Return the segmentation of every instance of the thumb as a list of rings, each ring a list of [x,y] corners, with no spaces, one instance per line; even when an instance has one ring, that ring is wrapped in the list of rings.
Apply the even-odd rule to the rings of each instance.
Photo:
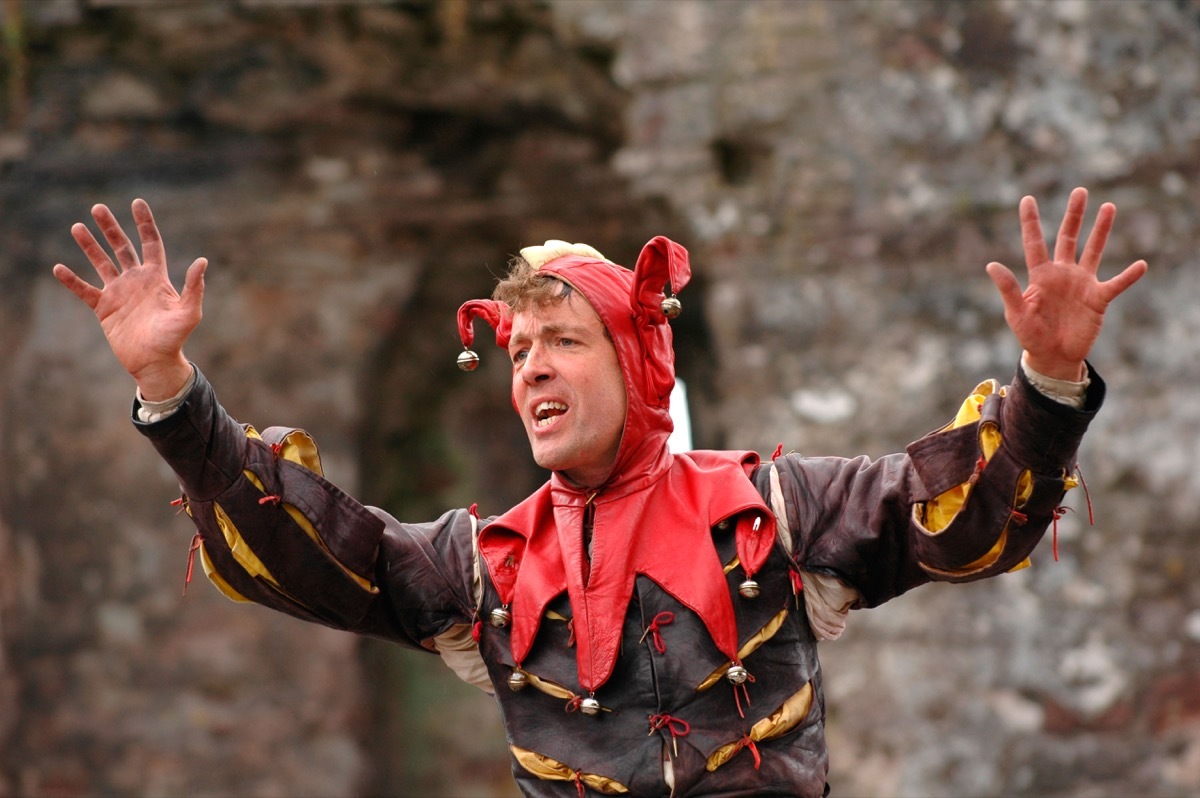
[[[989,262],[986,268],[987,273],[996,287],[1007,311],[1016,311],[1020,309],[1023,303],[1023,293],[1019,282],[1010,269],[998,262]]]
[[[199,317],[201,313],[204,288],[204,275],[208,265],[207,258],[197,258],[189,267],[186,273],[183,290],[180,297],[181,301],[188,309]]]

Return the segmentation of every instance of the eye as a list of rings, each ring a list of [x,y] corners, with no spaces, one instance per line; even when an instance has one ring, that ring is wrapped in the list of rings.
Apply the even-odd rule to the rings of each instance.
[[[575,345],[578,343],[575,339],[565,338],[559,338],[559,345],[565,347],[570,347]]]
[[[513,363],[516,364],[521,362],[527,358],[528,354],[528,349],[521,349],[512,353],[511,358]]]

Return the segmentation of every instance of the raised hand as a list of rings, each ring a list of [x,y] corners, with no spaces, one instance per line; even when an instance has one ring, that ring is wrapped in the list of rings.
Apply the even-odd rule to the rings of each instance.
[[[1076,252],[1088,195],[1085,188],[1076,188],[1071,194],[1058,234],[1053,259],[1049,255],[1042,230],[1036,201],[1030,196],[1023,197],[1019,206],[1022,237],[1028,274],[1028,284],[1023,291],[1011,270],[997,262],[988,263],[986,270],[1000,292],[1004,304],[1006,321],[1025,350],[1028,367],[1049,377],[1079,381],[1085,374],[1084,361],[1100,332],[1107,307],[1118,296],[1145,274],[1148,263],[1139,259],[1110,280],[1098,280],[1098,268],[1116,213],[1113,203],[1105,203],[1100,207],[1092,231],[1076,263]]]
[[[191,376],[191,367],[181,351],[184,343],[202,317],[203,278],[208,260],[197,258],[187,270],[182,294],[176,292],[169,279],[164,245],[150,209],[145,200],[135,199],[131,207],[141,244],[141,257],[107,206],[95,205],[91,213],[116,258],[115,264],[84,223],[73,224],[71,234],[101,278],[102,287],[96,288],[63,264],[54,265],[53,275],[95,312],[108,343],[119,361],[134,378],[145,400],[162,400],[177,394]]]

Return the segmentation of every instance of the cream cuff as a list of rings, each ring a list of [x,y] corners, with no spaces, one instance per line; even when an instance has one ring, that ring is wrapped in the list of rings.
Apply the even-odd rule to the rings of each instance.
[[[1027,365],[1025,352],[1021,359],[1021,368],[1032,385],[1041,393],[1057,402],[1078,409],[1083,409],[1087,391],[1090,384],[1090,378],[1085,375],[1084,379],[1078,382],[1051,378],[1041,374]]]
[[[149,401],[143,398],[139,389],[135,394],[138,405],[136,412],[137,419],[144,423],[153,423],[161,420],[173,414],[181,405],[196,383],[196,371],[193,365],[190,377],[182,389],[174,396],[168,399],[159,401]]]

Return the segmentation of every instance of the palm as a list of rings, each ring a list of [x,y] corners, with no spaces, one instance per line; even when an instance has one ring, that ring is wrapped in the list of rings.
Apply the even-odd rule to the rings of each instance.
[[[1136,261],[1111,280],[1100,281],[1097,276],[1101,258],[1115,215],[1115,207],[1109,203],[1102,205],[1091,233],[1076,262],[1076,253],[1087,197],[1086,190],[1079,188],[1072,192],[1056,243],[1053,259],[1046,248],[1036,204],[1032,197],[1023,198],[1020,207],[1021,225],[1029,283],[1023,291],[1009,268],[997,263],[988,264],[988,270],[1004,301],[1006,320],[1028,357],[1032,368],[1049,376],[1076,380],[1081,374],[1082,364],[1099,335],[1108,305],[1146,272],[1146,262]]]
[[[205,259],[198,259],[189,267],[182,294],[175,291],[169,279],[164,248],[148,204],[138,199],[132,205],[142,247],[142,259],[107,207],[98,204],[93,210],[93,215],[115,256],[115,264],[84,224],[76,224],[71,233],[103,281],[102,288],[96,288],[60,263],[54,269],[55,276],[93,310],[116,357],[141,386],[157,390],[175,381],[180,369],[188,367],[181,351],[183,344],[200,321]]]
[[[168,356],[181,349],[196,322],[189,308],[183,305],[177,292],[166,278],[165,269],[151,264],[145,264],[125,271],[105,286],[94,309],[103,331],[119,361],[132,373],[141,372],[152,362]]]

